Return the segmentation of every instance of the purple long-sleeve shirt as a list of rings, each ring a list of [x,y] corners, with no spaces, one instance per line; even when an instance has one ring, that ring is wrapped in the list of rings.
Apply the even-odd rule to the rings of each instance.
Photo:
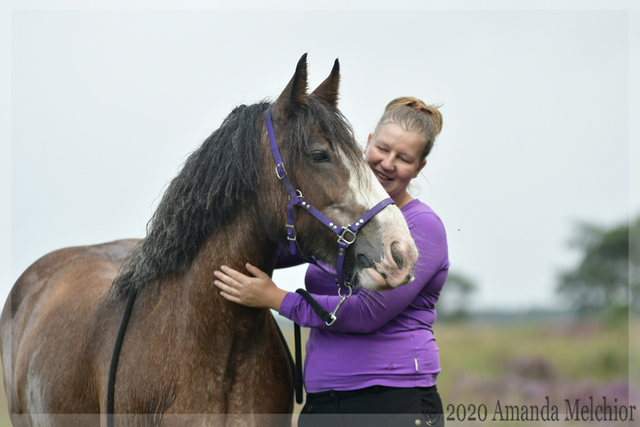
[[[333,325],[327,326],[299,294],[287,293],[278,312],[302,326],[312,328],[307,343],[304,370],[304,381],[307,392],[318,392],[330,390],[352,390],[376,385],[400,387],[425,387],[435,385],[440,368],[438,349],[432,329],[436,316],[435,306],[447,276],[449,264],[445,229],[440,219],[431,208],[418,200],[414,200],[401,208],[419,252],[419,258],[414,270],[415,281],[393,290],[381,292],[358,290],[343,304]],[[335,282],[317,267],[310,264],[305,277],[306,288],[327,311],[333,311],[340,300]]]

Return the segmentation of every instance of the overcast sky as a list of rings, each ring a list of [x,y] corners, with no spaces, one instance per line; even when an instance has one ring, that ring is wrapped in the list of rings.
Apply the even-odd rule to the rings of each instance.
[[[0,297],[3,301],[20,274],[41,255],[59,248],[142,236],[164,189],[186,159],[235,106],[277,96],[289,80],[300,56],[308,51],[311,90],[327,76],[336,57],[340,59],[342,78],[340,108],[352,124],[359,142],[367,139],[388,100],[401,95],[417,96],[428,103],[442,104],[444,128],[413,193],[439,213],[447,229],[452,270],[470,276],[479,287],[473,303],[475,308],[524,309],[558,306],[554,292],[558,273],[578,260],[567,244],[578,220],[612,226],[640,213],[638,174],[630,165],[638,163],[638,94],[640,22],[637,2],[448,2],[394,3],[395,10],[386,10],[383,2],[350,3],[324,2],[323,8],[301,9],[297,2],[272,2],[265,11],[256,9],[257,2],[234,2],[244,10],[227,10],[227,2],[94,2],[5,2],[2,11],[2,104]],[[276,273],[276,282],[291,291],[301,286],[304,268]]]

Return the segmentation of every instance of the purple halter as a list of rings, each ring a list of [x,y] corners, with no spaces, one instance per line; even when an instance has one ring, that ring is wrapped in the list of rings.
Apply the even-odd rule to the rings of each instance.
[[[386,198],[374,206],[353,224],[345,226],[339,226],[333,221],[304,199],[301,192],[295,188],[288,177],[275,138],[271,118],[271,106],[266,113],[266,120],[271,148],[276,164],[276,174],[279,179],[283,181],[289,194],[289,200],[287,206],[287,238],[290,242],[290,250],[293,256],[296,254],[296,234],[294,226],[295,216],[293,207],[298,206],[307,211],[337,235],[339,244],[337,264],[336,268],[337,278],[334,279],[339,287],[344,287],[351,288],[350,282],[344,280],[342,272],[346,251],[349,246],[355,242],[358,230],[378,213],[388,205],[395,202],[390,198]]]

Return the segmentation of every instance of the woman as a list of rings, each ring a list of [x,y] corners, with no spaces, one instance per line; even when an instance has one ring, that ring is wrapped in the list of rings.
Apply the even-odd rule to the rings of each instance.
[[[442,404],[436,388],[436,381],[440,368],[438,351],[432,329],[436,316],[435,305],[446,279],[449,265],[445,228],[440,219],[428,206],[411,196],[406,189],[426,165],[426,159],[442,126],[442,117],[436,107],[426,105],[418,98],[402,97],[389,102],[373,134],[369,135],[365,151],[366,158],[377,178],[404,215],[419,252],[419,259],[414,269],[415,280],[407,285],[384,292],[358,291],[343,304],[337,320],[328,327],[300,295],[279,289],[264,272],[248,264],[246,269],[256,277],[247,276],[227,267],[216,273],[216,283],[225,299],[248,306],[271,308],[302,326],[311,328],[307,346],[304,377],[307,399],[299,420],[300,426],[319,425],[404,425],[433,424],[444,425]],[[310,264],[305,277],[306,288],[326,310],[332,311],[340,300],[334,281],[317,267]]]

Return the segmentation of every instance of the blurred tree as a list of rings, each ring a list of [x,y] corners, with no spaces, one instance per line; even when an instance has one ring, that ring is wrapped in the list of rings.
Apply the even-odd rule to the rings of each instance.
[[[629,223],[609,228],[583,223],[578,225],[574,238],[570,242],[570,246],[582,251],[582,260],[575,269],[561,273],[557,290],[560,295],[571,303],[580,314],[603,314],[607,315],[626,314],[631,306],[635,310],[640,310],[640,241],[640,217]]]
[[[442,320],[453,321],[461,321],[466,319],[469,315],[468,306],[471,294],[475,292],[477,288],[472,279],[460,273],[449,271],[446,283],[442,290],[437,306],[438,318]]]

